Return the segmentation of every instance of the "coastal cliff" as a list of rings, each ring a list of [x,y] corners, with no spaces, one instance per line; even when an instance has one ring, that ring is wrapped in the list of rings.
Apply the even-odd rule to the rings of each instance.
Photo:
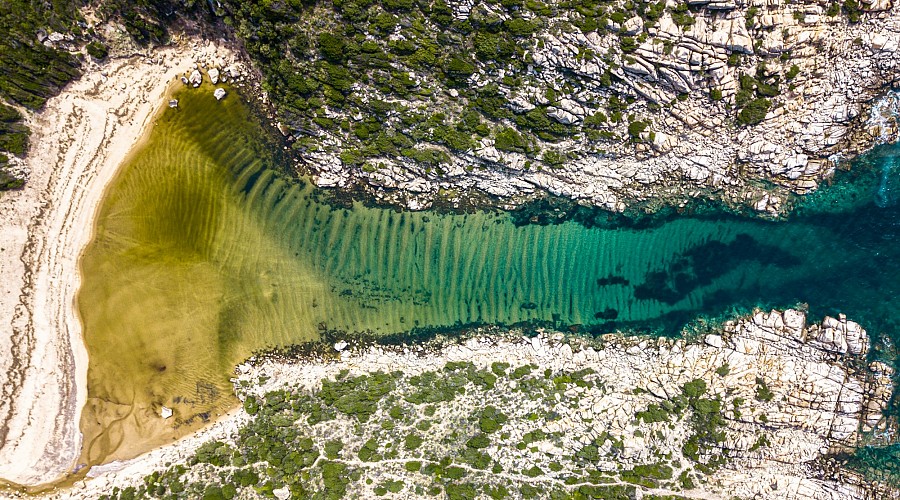
[[[466,341],[439,341],[421,346],[356,346],[339,341],[331,352],[300,361],[263,357],[239,366],[234,381],[244,409],[202,434],[130,462],[99,467],[88,474],[95,477],[68,493],[89,497],[104,493],[166,496],[167,492],[240,494],[250,498],[267,492],[279,498],[317,491],[332,499],[344,496],[410,498],[443,493],[465,499],[476,493],[496,498],[511,497],[675,498],[897,498],[898,491],[843,467],[840,456],[894,435],[895,423],[884,415],[892,391],[891,368],[879,362],[867,363],[868,336],[859,325],[840,316],[809,325],[802,311],[761,312],[726,323],[718,330],[693,341],[608,335],[600,339],[585,339],[547,330],[524,338],[519,331],[477,330]]]

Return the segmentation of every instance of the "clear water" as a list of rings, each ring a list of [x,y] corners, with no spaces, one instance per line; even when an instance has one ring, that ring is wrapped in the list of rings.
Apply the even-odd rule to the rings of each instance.
[[[770,222],[730,216],[680,217],[632,228],[589,228],[577,223],[516,226],[507,214],[438,215],[362,207],[334,208],[319,201],[317,190],[281,174],[257,121],[234,96],[217,103],[207,90],[182,92],[179,109],[163,111],[148,140],[136,151],[109,189],[97,222],[95,237],[83,256],[84,285],[78,299],[90,355],[89,400],[82,424],[86,444],[83,461],[93,463],[130,456],[192,429],[232,404],[227,378],[236,364],[257,350],[316,339],[324,329],[385,335],[484,323],[546,322],[579,331],[604,333],[618,328],[674,334],[698,316],[719,316],[759,305],[782,307],[806,302],[814,315],[845,312],[884,339],[898,331],[897,297],[900,292],[900,209],[894,200],[893,184],[900,181],[893,162],[896,149],[882,148],[859,163],[860,178],[814,195],[789,222]],[[165,422],[157,415],[162,404],[175,409],[175,417]]]

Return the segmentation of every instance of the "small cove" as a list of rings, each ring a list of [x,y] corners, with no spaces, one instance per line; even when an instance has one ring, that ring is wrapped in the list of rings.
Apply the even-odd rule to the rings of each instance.
[[[281,174],[274,146],[235,93],[218,103],[207,88],[179,93],[180,108],[163,110],[145,142],[126,162],[106,193],[96,224],[95,236],[82,257],[83,285],[77,300],[90,357],[87,404],[82,421],[85,443],[82,461],[91,464],[130,456],[190,431],[235,404],[227,381],[234,366],[257,350],[315,340],[323,329],[389,335],[413,330],[479,324],[542,322],[603,333],[620,328],[674,335],[697,316],[717,316],[756,306],[785,306],[807,302],[813,315],[845,313],[883,339],[895,335],[900,314],[893,310],[900,290],[900,210],[883,194],[876,205],[873,189],[846,194],[836,187],[815,195],[786,223],[728,216],[680,217],[644,228],[589,228],[576,223],[516,226],[507,214],[482,212],[458,216],[361,207],[335,208],[319,201],[314,188]],[[893,162],[895,149],[884,146],[860,162]],[[176,410],[172,420],[158,417],[162,404]]]

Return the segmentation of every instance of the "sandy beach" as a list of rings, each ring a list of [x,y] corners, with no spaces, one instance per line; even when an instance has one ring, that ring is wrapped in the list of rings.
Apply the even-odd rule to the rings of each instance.
[[[26,486],[49,483],[78,468],[76,461],[81,451],[80,414],[86,398],[87,354],[82,341],[81,324],[74,306],[80,283],[78,258],[91,237],[95,215],[105,190],[124,158],[144,133],[162,102],[169,85],[197,62],[216,58],[233,61],[230,50],[204,42],[157,49],[143,56],[112,60],[99,67],[86,67],[84,76],[46,104],[46,109],[28,120],[33,133],[27,161],[32,174],[24,190],[5,193],[0,198],[0,347],[0,479]]]

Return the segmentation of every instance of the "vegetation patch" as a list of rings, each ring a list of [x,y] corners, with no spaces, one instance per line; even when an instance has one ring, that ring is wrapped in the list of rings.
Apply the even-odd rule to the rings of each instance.
[[[254,409],[250,420],[239,432],[234,442],[211,441],[202,445],[188,461],[147,477],[141,487],[116,490],[104,498],[240,498],[257,495],[268,497],[287,491],[292,497],[311,498],[383,497],[404,498],[443,494],[448,498],[510,498],[633,498],[637,488],[675,487],[675,467],[666,461],[634,465],[620,472],[613,464],[604,472],[595,469],[604,460],[614,461],[623,448],[623,441],[606,433],[573,455],[547,460],[537,450],[539,446],[559,446],[562,435],[544,429],[558,417],[555,411],[544,412],[544,408],[578,407],[579,397],[560,396],[572,389],[596,390],[594,370],[563,371],[537,370],[535,366],[495,363],[487,370],[468,362],[447,362],[441,369],[412,375],[377,372],[352,375],[346,370],[321,381],[321,386],[311,392],[286,388],[259,395],[245,394],[245,407]],[[702,405],[702,386],[685,385],[684,405]],[[237,384],[244,391],[253,386]]]

